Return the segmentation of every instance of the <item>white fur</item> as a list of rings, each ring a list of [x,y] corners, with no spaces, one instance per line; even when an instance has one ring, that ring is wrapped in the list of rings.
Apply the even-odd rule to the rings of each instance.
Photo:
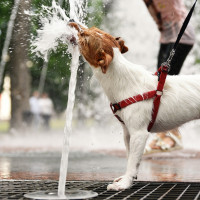
[[[170,76],[168,75],[166,80],[158,114],[156,121],[151,131],[156,132],[170,130],[186,122],[200,118],[200,75]],[[108,185],[108,190],[120,190],[129,188],[131,186],[134,179],[137,175],[138,169],[147,139],[149,134],[147,130],[148,125],[151,119],[152,108],[153,104],[153,99],[135,103],[116,112],[125,123],[125,125],[122,124],[124,131],[124,136],[128,160],[126,174],[116,179],[112,184]],[[105,75],[103,74],[100,68],[93,68],[94,74],[97,78],[102,86],[111,103],[115,103],[138,94],[142,94],[151,90],[156,90],[158,81],[156,76],[153,75],[147,71],[141,66],[133,64],[126,60],[116,47],[114,50],[114,57]]]

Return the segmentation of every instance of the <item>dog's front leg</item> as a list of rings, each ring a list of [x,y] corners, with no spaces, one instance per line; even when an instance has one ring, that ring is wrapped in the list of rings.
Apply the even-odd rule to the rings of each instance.
[[[126,154],[128,160],[130,149],[130,135],[128,130],[126,126],[122,124],[123,130],[124,141],[126,149]],[[114,180],[114,182],[118,182],[120,180],[125,176],[123,175],[119,177]]]
[[[124,135],[124,141],[126,149],[127,158],[128,158],[130,150],[130,135],[128,130],[126,126],[124,125],[122,125],[123,129],[123,135],[124,133],[123,137]]]
[[[108,185],[107,189],[109,190],[113,190],[117,191],[126,189],[131,187],[133,180],[137,178],[138,169],[140,164],[141,158],[143,154],[147,138],[148,138],[149,133],[145,130],[141,131],[142,130],[133,130],[135,131],[130,131],[129,151],[128,157],[127,168],[125,175],[117,179],[115,179],[113,183]]]

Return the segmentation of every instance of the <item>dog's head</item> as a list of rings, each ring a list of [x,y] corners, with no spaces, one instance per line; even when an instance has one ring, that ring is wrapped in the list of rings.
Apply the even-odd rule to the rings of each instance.
[[[106,73],[108,67],[112,60],[114,56],[113,48],[119,48],[120,52],[124,53],[128,51],[128,49],[125,45],[123,40],[119,37],[116,38],[105,32],[95,27],[90,28],[88,29],[74,22],[71,22],[69,25],[75,28],[78,32],[79,41],[78,41],[80,48],[81,53],[89,63],[91,65],[95,67],[95,68],[100,67],[103,73]]]

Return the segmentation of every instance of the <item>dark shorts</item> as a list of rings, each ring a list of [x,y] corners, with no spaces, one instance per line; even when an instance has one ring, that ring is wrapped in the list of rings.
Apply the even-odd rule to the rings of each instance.
[[[191,49],[192,49],[193,45],[183,44],[179,44],[176,50],[176,52],[171,62],[171,68],[169,72],[170,75],[175,75],[179,74],[183,64],[187,56]],[[159,68],[163,62],[167,61],[167,59],[169,56],[170,52],[173,47],[174,43],[169,43],[167,44],[161,44],[158,56],[158,61],[157,68]]]

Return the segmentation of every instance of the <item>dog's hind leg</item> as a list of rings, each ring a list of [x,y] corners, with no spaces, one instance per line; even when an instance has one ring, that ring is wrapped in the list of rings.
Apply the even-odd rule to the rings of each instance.
[[[149,134],[146,129],[144,130],[134,130],[130,131],[131,135],[130,133],[129,150],[128,161],[127,165],[127,169],[125,175],[120,177],[121,178],[115,179],[115,181],[113,183],[108,185],[107,189],[110,190],[115,190],[117,191],[126,189],[131,187],[133,180],[136,179],[138,171],[139,166],[141,161],[141,158],[143,154],[146,142],[147,139]]]

